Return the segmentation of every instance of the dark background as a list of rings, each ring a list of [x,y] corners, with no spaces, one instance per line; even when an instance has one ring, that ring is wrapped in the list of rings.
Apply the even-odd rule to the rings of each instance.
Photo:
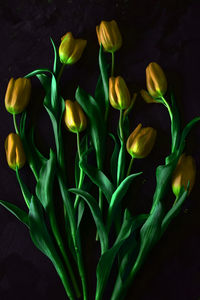
[[[25,208],[20,190],[14,172],[8,168],[4,152],[4,141],[9,132],[14,130],[11,116],[4,109],[4,96],[9,78],[23,76],[34,69],[53,66],[53,52],[49,39],[50,35],[58,46],[62,35],[70,31],[77,37],[87,39],[88,43],[81,60],[75,65],[65,70],[61,86],[64,99],[74,99],[75,90],[78,84],[93,95],[98,76],[98,46],[95,27],[102,20],[110,20],[114,19],[118,22],[123,38],[123,46],[116,54],[116,74],[124,77],[132,93],[145,87],[145,69],[149,62],[156,61],[163,67],[169,82],[173,86],[181,116],[183,126],[194,117],[200,114],[199,77],[200,61],[200,1],[170,0],[157,1],[153,0],[114,0],[110,1],[96,0],[85,1],[81,0],[9,0],[0,2],[0,27],[1,37],[0,60],[0,93],[1,97],[0,116],[1,124],[0,155],[0,198],[11,202]],[[164,236],[148,256],[146,263],[138,274],[129,291],[126,299],[145,300],[196,300],[200,299],[200,210],[199,187],[200,123],[192,131],[187,140],[186,153],[194,156],[197,164],[197,173],[196,184],[191,194],[186,201],[179,215],[172,223]],[[16,219],[3,208],[0,208],[0,300],[8,300],[57,299],[62,300],[66,299],[63,287],[50,261],[36,249],[31,240],[27,229]],[[155,179],[154,175],[156,166],[163,163],[170,150],[170,126],[168,114],[164,108],[156,104],[147,105],[139,96],[131,114],[131,122],[132,130],[140,121],[145,126],[151,126],[157,129],[158,137],[154,149],[148,158],[134,162],[135,171],[144,170],[144,182],[130,189],[131,208],[133,213],[149,211],[155,186]],[[36,109],[42,100],[43,91],[38,81],[32,80],[33,89],[30,106],[38,122],[36,139],[41,151],[47,155],[52,138],[51,126],[43,109]],[[96,259],[96,251],[87,239],[95,234],[89,213],[85,212],[87,217],[84,221],[86,237],[86,269],[91,290],[95,289],[95,274],[92,267]],[[75,136],[66,131],[65,135],[68,145],[68,161],[73,161],[69,155],[75,148]],[[35,182],[27,166],[21,172],[25,182],[33,190]],[[113,128],[117,125],[118,112],[114,112],[110,121]],[[171,193],[169,201],[174,201]],[[109,290],[105,296],[109,300]],[[69,184],[73,185],[73,178]],[[73,170],[73,164],[69,167]]]

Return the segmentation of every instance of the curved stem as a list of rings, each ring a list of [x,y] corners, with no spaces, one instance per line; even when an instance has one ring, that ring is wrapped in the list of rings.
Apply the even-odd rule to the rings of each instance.
[[[170,117],[172,123],[173,120],[173,116],[170,105],[168,103],[162,95],[161,98],[163,102],[163,104],[167,107]]]
[[[60,250],[64,259],[69,275],[77,297],[80,298],[81,294],[77,283],[75,277],[74,273],[71,266],[68,258],[66,254],[64,245],[58,227],[55,214],[54,211],[54,209],[53,208],[50,212],[49,217],[52,230],[57,243]]]
[[[111,73],[111,77],[114,76],[114,62],[115,64],[114,56],[114,52],[112,52],[112,62]]]
[[[123,111],[124,110],[120,109],[120,112],[119,125],[120,136],[123,142],[124,139],[123,132]]]
[[[130,161],[130,162],[127,173],[126,177],[128,177],[130,174],[132,166],[134,159],[134,157],[132,157]]]
[[[179,198],[177,195],[176,198],[173,204],[173,206],[176,204]]]
[[[57,83],[59,83],[61,77],[65,67],[65,64],[62,64],[62,66],[58,75],[57,79]]]
[[[79,162],[81,158],[80,143],[80,139],[79,132],[77,132],[77,149],[79,158]],[[83,181],[83,176],[84,174],[82,168],[80,168],[80,173],[79,180],[78,189],[80,189],[82,185]],[[80,196],[78,195],[77,194],[75,200],[74,205],[74,207],[76,210],[79,203],[79,200]]]
[[[19,135],[19,133],[16,120],[16,116],[17,115],[13,114],[13,121],[16,134]]]

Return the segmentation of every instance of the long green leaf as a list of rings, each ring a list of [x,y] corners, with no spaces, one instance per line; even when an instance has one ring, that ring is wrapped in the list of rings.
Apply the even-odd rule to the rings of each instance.
[[[89,119],[90,123],[90,131],[92,139],[93,144],[96,152],[97,161],[97,165],[101,170],[103,161],[105,154],[105,141],[106,131],[105,122],[98,105],[92,96],[88,94],[82,89],[79,86],[76,91],[76,96],[75,94],[76,99],[79,103],[85,112]]]
[[[69,192],[71,192],[81,196],[86,202],[88,205],[90,209],[95,222],[100,240],[101,247],[101,251],[102,255],[107,249],[108,245],[108,237],[103,223],[102,216],[101,212],[98,206],[97,202],[94,197],[87,192],[80,189],[69,189]]]
[[[54,52],[54,60],[53,71],[55,75],[56,76],[57,76],[60,70],[61,64],[59,57],[58,51],[56,47],[52,38],[50,38],[53,48]]]
[[[25,211],[21,209],[17,206],[13,204],[6,201],[0,200],[0,204],[10,212],[18,219],[29,228],[29,224],[28,215]]]
[[[117,172],[117,186],[121,183],[124,178],[125,169],[126,161],[125,162],[126,154],[126,148],[124,142],[120,139],[121,146],[120,149],[118,158],[117,167],[118,165]]]
[[[117,209],[120,203],[124,197],[127,192],[128,189],[134,178],[142,174],[142,172],[138,173],[136,173],[128,176],[128,177],[124,179],[115,191],[112,196],[108,210],[107,227],[108,232],[112,223],[112,222],[117,215],[118,214]]]
[[[36,186],[36,194],[38,198],[41,202],[45,210],[48,211],[52,208],[53,194],[53,186],[55,173],[56,163],[56,157],[53,151],[50,148],[50,156],[49,160],[47,160],[46,164],[44,164],[40,171],[39,178],[39,179]]]
[[[133,225],[134,225],[132,217],[130,215],[127,210],[126,210],[124,214],[124,218],[122,226],[118,236],[112,248],[108,249],[101,257],[98,263],[96,272],[97,278],[97,283],[95,300],[99,300],[102,299],[103,293],[111,270],[115,259],[117,254],[118,253],[120,248],[123,244],[126,239],[128,238],[132,231]]]
[[[162,232],[162,235],[165,232],[172,219],[176,216],[177,216],[180,210],[183,203],[187,197],[188,193],[188,190],[185,190],[184,187],[182,187],[178,198],[175,203],[165,216],[162,222],[161,228]]]
[[[82,155],[80,163],[80,166],[91,180],[94,184],[95,184],[101,189],[105,196],[108,202],[109,204],[114,190],[114,188],[112,184],[105,174],[100,170],[90,165],[86,162],[86,154]]]
[[[104,97],[103,96],[100,100],[100,97],[96,98],[100,101],[98,101],[99,105],[101,100],[102,101],[104,99],[104,108],[103,112],[105,112],[107,117],[109,106],[109,81],[108,68],[108,64],[107,64],[103,50],[103,46],[101,45],[100,44],[99,55],[99,63],[101,78],[101,82],[103,89]],[[96,86],[99,87],[99,85]],[[102,91],[101,94],[102,96]]]
[[[71,286],[68,280],[65,269],[59,256],[56,250],[51,236],[47,228],[45,221],[42,205],[39,200],[35,197],[32,197],[31,202],[29,213],[30,234],[33,242],[37,248],[47,256],[52,262],[57,272],[61,279],[67,293],[70,299],[73,300],[75,299],[72,291]]]
[[[185,146],[185,140],[190,131],[195,124],[200,121],[200,117],[195,117],[197,118],[192,119],[184,128],[182,132],[180,144],[179,149],[179,155],[181,154]]]
[[[120,267],[118,276],[120,276],[122,282],[125,281],[129,274],[137,256],[139,248],[139,241],[136,237],[136,235],[135,231],[139,229],[144,223],[147,219],[148,218],[148,214],[141,214],[133,218],[132,233],[126,241],[121,248],[118,256],[119,258],[119,263]]]
[[[115,136],[110,133],[109,135],[109,137],[110,135],[114,142],[114,149],[111,157],[110,164],[111,175],[115,186],[117,186],[117,166],[116,162],[118,158],[120,149],[119,144],[118,144],[116,139]]]

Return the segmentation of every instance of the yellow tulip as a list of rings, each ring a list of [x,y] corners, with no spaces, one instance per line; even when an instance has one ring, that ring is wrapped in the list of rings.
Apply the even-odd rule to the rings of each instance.
[[[64,120],[67,127],[70,131],[75,133],[83,131],[86,128],[87,124],[87,120],[85,114],[82,109],[80,105],[77,101],[66,100],[65,103],[65,109]]]
[[[154,145],[157,133],[156,130],[150,127],[146,127],[142,128],[142,124],[139,124],[131,134],[128,139],[126,145],[127,150],[132,157],[135,158],[143,158],[147,156],[151,151]]]
[[[87,41],[82,39],[75,39],[70,31],[68,33],[64,35],[61,39],[61,43],[59,49],[59,55],[61,63],[66,64],[73,64],[77,62],[80,58],[82,54],[85,47],[86,47]]]
[[[5,106],[8,112],[12,114],[18,114],[25,110],[29,102],[31,93],[31,83],[30,79],[26,78],[19,78],[15,80],[14,78],[11,78],[8,84],[5,97]]]
[[[196,166],[195,161],[193,157],[189,155],[187,156],[184,154],[182,154],[178,162],[175,170],[172,177],[172,189],[175,196],[178,197],[178,195],[179,195],[182,185],[186,191],[188,184],[189,182],[189,193],[190,193],[193,187],[195,182],[196,172]]]
[[[15,171],[17,166],[19,169],[23,167],[26,161],[26,159],[22,143],[20,138],[19,135],[18,135],[14,133],[10,133],[7,137],[5,141],[5,148],[6,156],[9,167],[13,169]]]
[[[96,26],[96,31],[99,44],[102,44],[106,52],[114,52],[118,50],[122,45],[122,37],[117,24],[116,21],[113,20],[109,22],[103,21],[99,24],[101,25]]]
[[[146,81],[147,89],[149,93],[152,97],[158,98],[164,96],[167,90],[167,80],[165,75],[162,69],[156,62],[153,62],[149,64],[146,69]]]
[[[110,104],[116,109],[121,110],[126,109],[130,106],[131,102],[131,100],[130,93],[124,80],[121,76],[117,76],[119,77],[110,77],[109,82],[109,96]]]

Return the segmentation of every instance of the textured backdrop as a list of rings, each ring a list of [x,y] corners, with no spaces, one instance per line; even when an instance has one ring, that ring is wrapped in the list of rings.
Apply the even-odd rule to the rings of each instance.
[[[77,37],[87,39],[88,43],[81,60],[75,65],[65,70],[62,82],[62,92],[65,99],[74,99],[75,90],[78,84],[93,95],[98,75],[98,45],[95,27],[102,20],[117,20],[123,37],[123,46],[116,54],[116,74],[122,75],[127,82],[131,93],[145,87],[145,69],[149,62],[156,61],[163,67],[169,82],[173,85],[181,116],[183,126],[194,117],[200,114],[199,76],[200,64],[200,1],[172,0],[157,1],[153,0],[89,0],[9,0],[0,2],[0,27],[1,37],[0,60],[0,95],[1,99],[0,112],[1,131],[0,138],[0,199],[16,203],[21,207],[25,207],[14,173],[7,165],[4,150],[4,141],[9,132],[14,131],[11,117],[4,108],[4,96],[9,77],[20,77],[35,69],[43,67],[52,67],[53,53],[50,41],[51,36],[58,46],[62,35],[70,31]],[[186,151],[195,157],[198,171],[195,187],[179,215],[172,223],[163,238],[151,252],[145,264],[135,279],[127,296],[127,300],[200,300],[200,190],[199,186],[200,152],[200,124],[198,124],[188,137]],[[66,299],[62,285],[50,261],[34,247],[29,236],[28,230],[3,208],[0,206],[0,300],[10,300],[57,299],[62,300]],[[154,172],[157,165],[163,163],[164,158],[170,151],[170,126],[168,114],[164,108],[156,104],[148,105],[138,96],[131,116],[133,129],[140,121],[145,126],[152,126],[158,130],[158,137],[154,150],[148,158],[134,162],[135,170],[144,169],[145,182],[131,191],[133,198],[131,208],[133,212],[148,212],[150,207],[155,184]],[[38,81],[33,79],[33,91],[31,99],[31,108],[33,112],[33,119],[37,121],[36,134],[37,144],[47,156],[52,137],[51,126],[41,105],[43,92]],[[87,240],[87,236],[91,236],[95,233],[91,226],[92,221],[88,212],[84,221],[87,247],[85,255],[87,272],[91,291],[95,289],[95,273],[92,267],[96,262],[96,251],[93,244]],[[21,172],[25,181],[33,191],[35,181],[26,166]],[[75,140],[73,135],[66,132],[68,154],[75,149]],[[113,126],[117,125],[115,116],[110,122]],[[141,187],[143,193],[138,193]]]

